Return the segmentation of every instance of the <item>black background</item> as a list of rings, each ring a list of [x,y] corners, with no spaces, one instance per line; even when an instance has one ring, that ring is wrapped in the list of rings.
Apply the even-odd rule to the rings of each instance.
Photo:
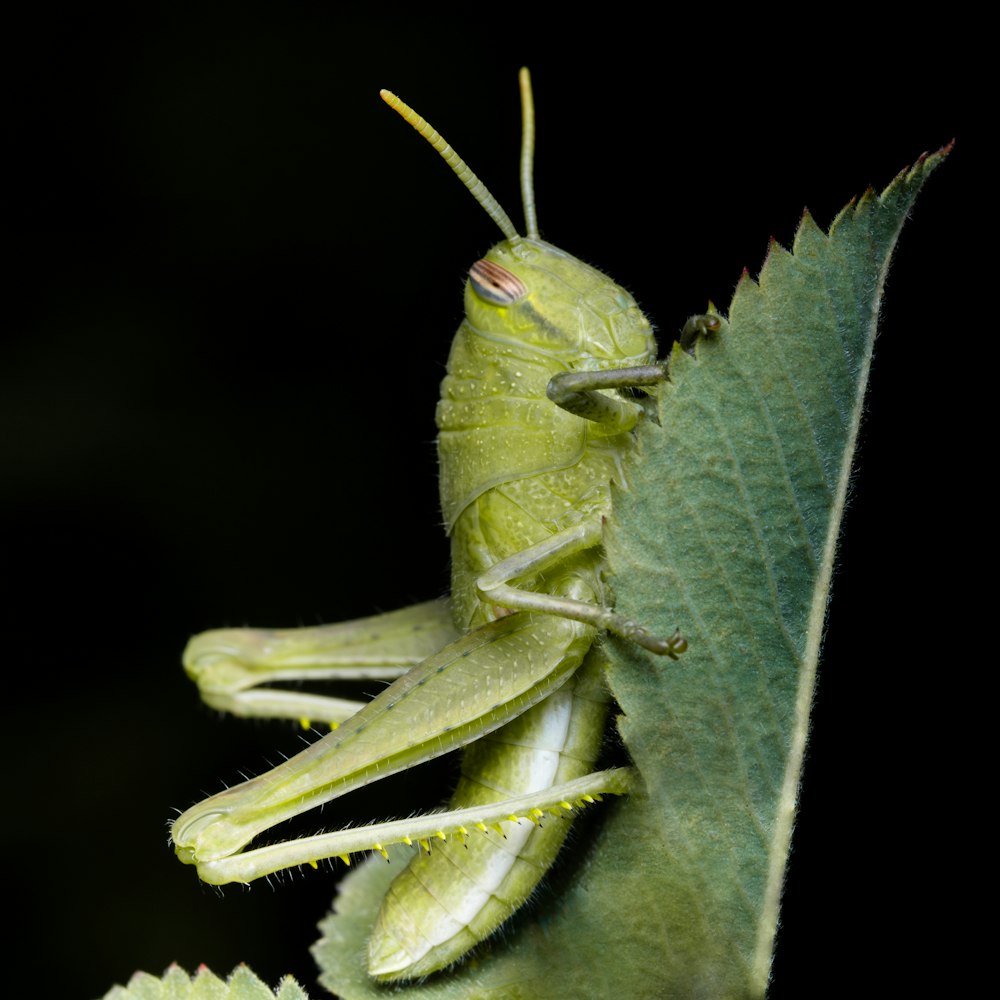
[[[667,338],[710,298],[724,308],[744,266],[756,274],[772,235],[787,246],[805,204],[824,228],[847,200],[957,135],[957,150],[924,190],[902,238],[887,289],[852,504],[847,512],[771,996],[810,996],[817,981],[842,995],[864,967],[867,986],[896,984],[899,965],[925,932],[922,890],[899,846],[926,835],[922,777],[939,752],[924,730],[929,696],[921,681],[938,646],[941,560],[931,526],[950,519],[951,472],[941,475],[941,443],[962,402],[941,409],[940,382],[976,304],[967,289],[962,211],[972,205],[974,58],[953,46],[947,26],[899,46],[870,22],[800,25],[789,48],[765,21],[663,37],[641,18],[581,26],[431,20],[307,10],[259,15],[223,4],[196,14],[156,11],[102,17],[54,11],[13,36],[10,312],[0,360],[5,574],[9,587],[5,852],[12,875],[6,905],[27,937],[4,974],[16,997],[35,973],[48,975],[46,995],[95,997],[139,967],[158,974],[172,961],[226,972],[243,959],[271,983],[288,970],[314,988],[309,946],[334,890],[328,875],[217,895],[176,863],[166,841],[167,817],[299,739],[287,726],[222,719],[200,706],[178,663],[187,636],[223,624],[297,625],[361,616],[446,592],[449,562],[437,506],[433,409],[468,267],[499,235],[440,162],[376,98],[379,86],[396,90],[444,132],[519,220],[517,67],[532,66],[538,113],[537,188],[542,235],[628,285]],[[403,814],[429,803],[412,781],[322,820]],[[904,945],[887,941],[885,927],[901,928]]]

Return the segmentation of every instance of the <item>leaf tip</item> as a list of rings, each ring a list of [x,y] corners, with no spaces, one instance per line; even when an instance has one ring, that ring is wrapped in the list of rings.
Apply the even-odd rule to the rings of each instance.
[[[729,312],[731,315],[733,305],[740,297],[749,295],[758,289],[758,282],[754,280],[748,268],[744,266],[739,279],[734,290],[733,296],[730,303]]]
[[[874,187],[870,183],[865,189],[860,198],[856,200],[852,199],[852,204],[856,214],[862,209],[867,206],[869,202],[877,197]]]
[[[910,167],[904,167],[889,185],[890,188],[896,183],[910,181],[923,172],[928,172],[933,169],[951,153],[956,143],[956,139],[954,136],[949,142],[935,151],[924,151]]]
[[[825,238],[824,234],[807,206],[803,211],[793,239],[792,252],[796,257],[803,256],[809,253],[808,246],[816,241]]]
[[[940,165],[951,152],[955,145],[957,139],[953,138],[950,142],[933,152],[926,151],[919,156],[912,166],[904,167],[879,195],[879,199],[882,203],[899,193],[900,189],[904,188],[910,185],[915,185],[915,190],[919,188],[930,173]]]
[[[758,276],[758,284],[759,284],[773,258],[787,252],[777,239],[773,235],[769,237],[767,248],[762,266]]]

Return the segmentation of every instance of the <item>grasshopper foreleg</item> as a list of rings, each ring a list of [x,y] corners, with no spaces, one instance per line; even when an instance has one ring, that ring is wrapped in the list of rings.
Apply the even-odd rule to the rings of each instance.
[[[606,370],[560,372],[550,378],[546,391],[547,397],[558,406],[582,418],[604,425],[610,429],[629,430],[636,422],[636,407],[628,401],[603,394],[600,390],[635,388],[658,385],[667,378],[667,369],[665,364],[654,364]]]
[[[679,339],[680,348],[690,353],[698,339],[711,337],[720,331],[723,322],[719,315],[712,313],[692,315],[686,322]]]
[[[546,391],[547,398],[560,407],[584,419],[601,424],[612,430],[628,430],[635,424],[635,408],[626,400],[606,395],[601,390],[615,390],[656,386],[668,378],[669,362],[612,369],[559,372],[550,378]],[[722,318],[712,313],[691,316],[686,322],[679,337],[680,348],[690,352],[698,339],[714,335],[721,329]]]

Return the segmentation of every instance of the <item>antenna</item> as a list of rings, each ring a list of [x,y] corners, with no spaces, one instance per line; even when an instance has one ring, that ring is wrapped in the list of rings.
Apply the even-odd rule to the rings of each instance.
[[[518,240],[519,234],[504,209],[472,170],[443,137],[423,118],[391,91],[383,89],[379,92],[383,100],[433,146],[477,201],[497,224],[508,240]],[[534,147],[534,106],[529,71],[522,67],[519,76],[522,105],[522,145],[520,162],[522,199],[529,238],[536,239],[538,235],[532,176]]]

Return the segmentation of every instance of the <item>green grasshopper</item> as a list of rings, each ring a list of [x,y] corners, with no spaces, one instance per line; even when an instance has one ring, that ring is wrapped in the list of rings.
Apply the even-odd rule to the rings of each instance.
[[[539,239],[532,184],[534,116],[529,76],[521,70],[523,129],[521,176],[527,236],[520,236],[503,209],[440,135],[399,99],[385,91],[381,96],[435,147],[505,234],[505,239],[469,268],[464,319],[454,339],[437,411],[441,502],[451,540],[452,598],[341,625],[287,631],[219,630],[194,637],[185,653],[186,667],[210,705],[239,714],[323,718],[338,728],[278,768],[194,805],[172,824],[177,855],[209,882],[250,881],[286,867],[373,849],[400,842],[422,845],[384,899],[370,942],[369,972],[381,980],[411,979],[445,968],[494,931],[527,900],[556,856],[576,806],[629,788],[629,769],[592,770],[604,737],[608,706],[599,633],[609,631],[673,659],[687,647],[680,633],[660,638],[614,610],[603,578],[602,525],[610,510],[612,482],[623,488],[634,428],[645,415],[643,389],[665,381],[668,366],[657,361],[652,328],[629,294],[593,268]],[[362,785],[462,746],[467,746],[459,785],[445,813],[243,850],[262,830]],[[303,677],[397,679],[365,706],[260,685]],[[680,346],[719,329],[717,316],[690,318]]]

